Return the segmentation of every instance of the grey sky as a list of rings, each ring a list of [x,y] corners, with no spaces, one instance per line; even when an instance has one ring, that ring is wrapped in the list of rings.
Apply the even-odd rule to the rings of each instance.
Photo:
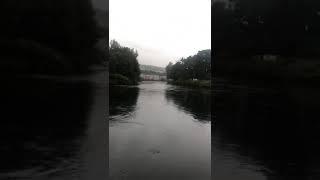
[[[170,61],[174,62],[182,57],[185,57],[196,54],[200,50],[211,48],[211,0],[109,0],[109,36],[110,40],[115,39],[122,45],[137,49],[139,54],[138,59],[141,64],[155,65],[165,67]]]

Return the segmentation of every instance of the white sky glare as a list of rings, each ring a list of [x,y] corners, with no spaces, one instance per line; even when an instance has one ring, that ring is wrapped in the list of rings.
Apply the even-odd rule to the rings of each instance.
[[[211,0],[109,0],[109,40],[114,39],[124,46],[136,49],[139,53],[138,60],[140,64],[144,64],[165,67],[170,61],[175,62],[181,58],[196,54],[200,50],[211,49]]]

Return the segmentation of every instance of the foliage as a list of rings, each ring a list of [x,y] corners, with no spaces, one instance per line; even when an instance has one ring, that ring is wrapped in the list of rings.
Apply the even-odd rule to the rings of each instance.
[[[320,2],[315,0],[309,0],[305,2],[300,0],[231,0],[226,2],[218,1],[213,2],[213,10],[212,17],[214,26],[213,27],[214,36],[213,41],[214,52],[216,56],[234,56],[249,57],[258,54],[276,54],[287,57],[291,56],[300,57],[315,57],[319,55],[319,45],[320,37],[318,33],[320,29],[320,10]]]
[[[13,44],[12,46],[6,46],[0,54],[3,60],[11,59],[22,51],[26,51],[25,47],[37,47],[31,50],[35,57],[48,52],[47,49],[51,49],[51,52],[55,52],[63,57],[63,64],[68,64],[72,66],[74,70],[84,70],[94,63],[98,63],[102,60],[96,57],[102,52],[96,49],[96,44],[98,40],[102,35],[102,29],[98,27],[95,18],[95,13],[92,7],[90,0],[35,0],[31,1],[9,0],[2,0],[0,8],[0,20],[3,25],[0,31],[0,38],[2,43]],[[18,45],[21,41],[32,44],[25,44],[23,47]],[[47,61],[47,59],[32,59],[40,62]],[[20,57],[14,59],[23,59],[25,54],[22,53]],[[23,62],[30,66],[29,62]],[[49,60],[47,65],[51,66]],[[30,71],[34,71],[32,66]],[[28,57],[24,60],[28,61]],[[17,64],[21,62],[13,62]]]
[[[166,68],[167,74],[168,79],[179,80],[187,80],[191,79],[204,80],[210,80],[211,78],[211,50],[201,50],[203,51],[199,51],[196,55],[187,57],[188,58],[183,58],[174,64],[170,62],[167,66]]]
[[[285,84],[283,83],[316,82],[320,79],[320,74],[317,70],[319,61],[320,50],[320,37],[318,33],[320,29],[320,1],[312,0],[305,1],[297,0],[230,0],[228,1],[216,1],[212,3],[213,9],[212,13],[214,37],[213,35],[214,65],[213,64],[215,76],[221,76],[233,79],[265,83],[267,82]],[[256,57],[263,57],[263,55],[274,55],[277,57],[273,62],[263,58],[254,59]]]
[[[131,83],[131,81],[126,77],[120,74],[110,74],[109,79],[109,84],[112,85],[130,85]]]
[[[132,83],[133,84],[137,84],[139,80],[140,76],[140,71],[139,64],[137,59],[138,55],[138,53],[136,50],[126,47],[121,46],[117,41],[113,40],[110,42],[109,51],[109,70],[110,74],[119,74],[129,79]]]

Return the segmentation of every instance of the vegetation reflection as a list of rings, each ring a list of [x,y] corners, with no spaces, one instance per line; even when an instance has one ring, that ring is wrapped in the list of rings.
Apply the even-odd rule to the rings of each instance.
[[[183,110],[187,112],[193,116],[196,120],[203,122],[210,122],[211,120],[211,95],[210,91],[202,90],[204,91],[198,90],[200,89],[195,90],[189,89],[170,89],[170,88],[165,91],[165,95],[166,99],[170,102],[173,102],[178,108]]]

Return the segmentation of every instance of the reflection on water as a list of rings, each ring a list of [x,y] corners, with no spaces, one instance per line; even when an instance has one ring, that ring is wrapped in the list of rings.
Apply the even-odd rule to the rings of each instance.
[[[216,84],[214,92],[213,112],[215,119],[214,119],[212,144],[213,162],[213,178],[218,180],[233,179],[244,179],[251,180],[268,179],[272,180],[291,179],[320,179],[319,150],[319,122],[316,118],[320,97],[315,89],[299,88],[251,88],[244,86],[233,86],[229,84]],[[306,94],[311,97],[305,98]]]
[[[173,101],[179,109],[183,110],[189,113],[196,119],[200,121],[211,121],[211,92],[208,90],[198,90],[181,88],[177,87],[172,87],[174,88],[169,88],[166,90],[166,94],[165,94],[168,101]]]
[[[91,135],[89,131],[91,125],[94,120],[92,110],[95,104],[96,88],[93,83],[86,81],[67,81],[54,79],[32,78],[12,78],[6,82],[2,81],[1,98],[2,104],[2,108],[0,132],[0,178],[9,179],[86,179],[84,171],[90,171],[87,166],[88,162],[86,160],[88,153],[85,151],[91,151],[94,146],[84,151],[84,147],[87,143],[88,139]],[[104,116],[101,112],[100,116]]]
[[[139,92],[139,89],[136,87],[110,87],[109,90],[110,98],[109,105],[110,105],[109,109],[109,113],[110,117],[109,120],[114,121],[112,120],[124,118],[125,119],[129,114],[135,110],[136,105]]]
[[[124,179],[133,180],[148,179],[152,180],[157,179],[161,180],[165,179],[172,180],[181,179],[200,180],[210,180],[211,171],[211,147],[210,143],[211,133],[211,125],[207,118],[210,117],[210,93],[204,93],[200,91],[195,92],[169,85],[163,82],[143,82],[136,88],[122,86],[114,87],[110,92],[110,96],[114,102],[110,102],[110,109],[120,109],[123,111],[114,111],[110,118],[113,119],[109,123],[109,165],[110,179]]]

